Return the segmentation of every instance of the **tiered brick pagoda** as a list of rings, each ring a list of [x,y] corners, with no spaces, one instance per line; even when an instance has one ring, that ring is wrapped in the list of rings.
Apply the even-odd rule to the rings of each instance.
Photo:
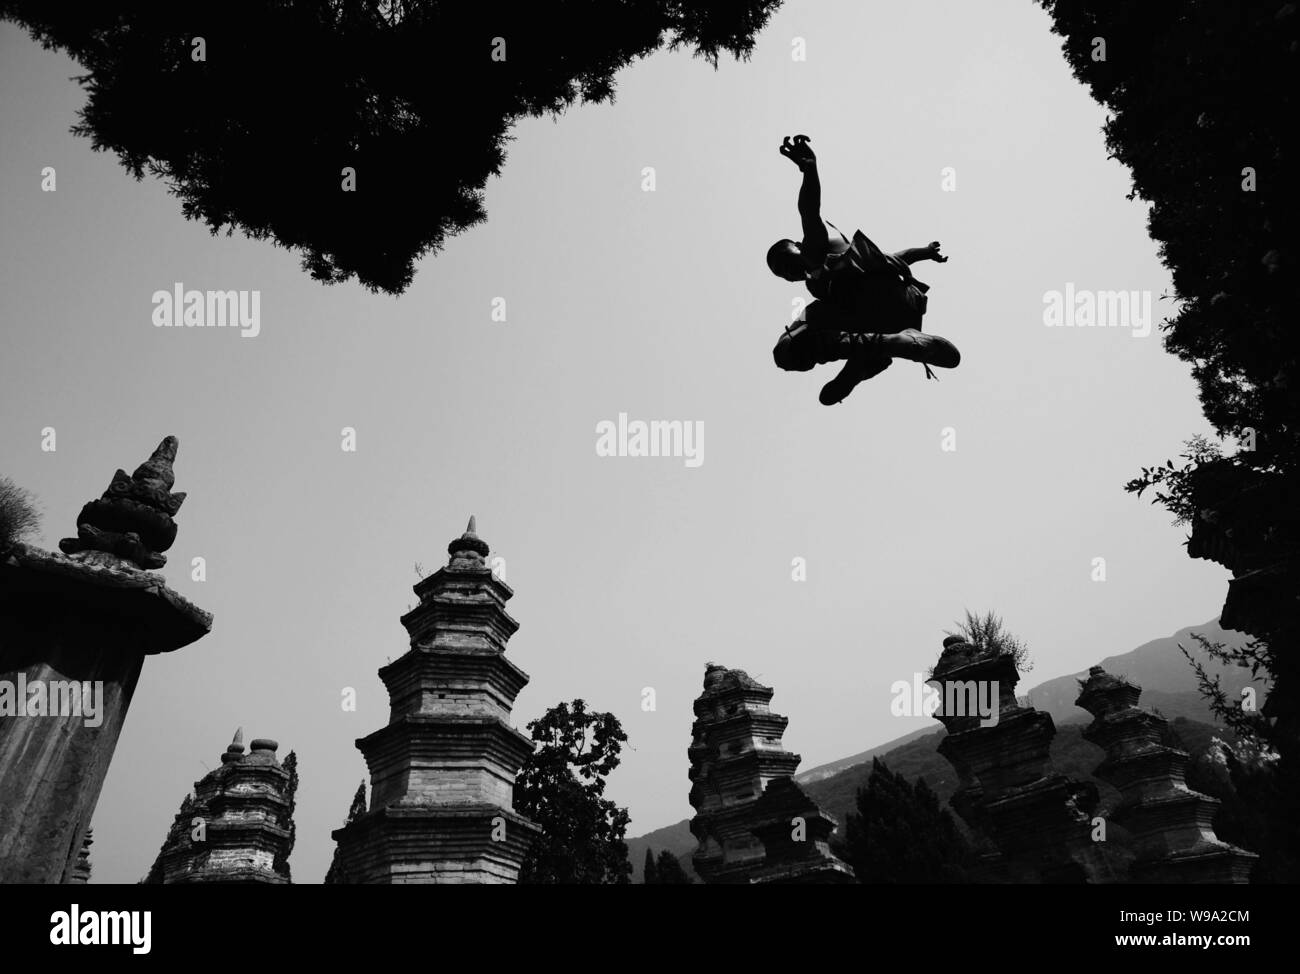
[[[1139,883],[1245,883],[1258,856],[1219,840],[1211,824],[1220,801],[1187,788],[1184,777],[1189,758],[1185,751],[1163,745],[1160,740],[1167,724],[1166,719],[1137,706],[1142,688],[1093,665],[1076,703],[1095,717],[1082,736],[1106,750],[1106,758],[1094,774],[1118,788],[1122,799],[1110,817],[1129,831],[1136,844],[1136,857],[1130,867],[1130,880]]]
[[[1014,691],[1020,678],[1012,655],[972,646],[960,636],[948,636],[930,681],[940,685],[945,707],[935,714],[949,731],[937,750],[954,766],[961,782],[950,803],[968,824],[992,840],[1002,857],[984,860],[977,874],[981,881],[1050,882],[1111,882],[1117,879],[1110,864],[1092,840],[1091,815],[1099,801],[1095,787],[1055,772],[1048,751],[1056,730],[1050,714],[1017,704]],[[981,727],[983,719],[971,706],[955,706],[960,701],[970,701],[969,691],[985,686],[985,699],[993,699],[988,683],[996,684],[997,723]],[[954,713],[945,713],[951,701]]]
[[[514,883],[539,827],[513,811],[513,786],[517,772],[533,749],[533,742],[509,724],[513,702],[529,677],[504,656],[507,642],[519,626],[503,607],[514,592],[487,567],[488,545],[478,537],[472,516],[465,534],[448,544],[449,563],[413,587],[421,602],[401,619],[410,636],[410,651],[378,672],[390,695],[389,725],[356,742],[367,762],[371,778],[370,808],[333,833],[338,845],[332,880],[342,883]]]
[[[789,718],[771,712],[769,704],[775,691],[758,683],[744,672],[709,663],[706,669],[703,694],[695,701],[690,755],[691,805],[697,810],[690,829],[700,845],[693,857],[694,868],[706,883],[836,883],[853,881],[853,870],[830,852],[829,839],[837,823],[814,803],[791,778],[801,758],[785,750],[781,741]]]
[[[194,793],[185,797],[161,850],[145,882],[152,884],[198,883],[285,884],[291,882],[288,860],[294,841],[293,811],[297,785],[296,756],[291,752],[282,764],[276,759],[277,742],[266,739],[253,740],[246,755],[240,730],[221,757],[221,765],[194,784]]]
[[[163,566],[178,529],[174,519],[186,495],[171,492],[178,441],[169,435],[132,475],[119,468],[101,497],[85,504],[77,520],[77,537],[62,540],[58,553],[19,543],[0,549],[0,883],[59,883],[77,880],[83,843],[146,657],[183,648],[210,632],[213,617],[172,590],[155,570]]]

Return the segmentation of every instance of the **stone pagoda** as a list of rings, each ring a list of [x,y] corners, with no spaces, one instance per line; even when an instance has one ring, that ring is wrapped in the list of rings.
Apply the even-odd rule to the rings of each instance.
[[[132,475],[119,469],[100,498],[87,502],[77,520],[77,537],[63,540],[57,553],[18,543],[0,546],[0,795],[0,883],[58,883],[79,880],[84,868],[78,865],[92,816],[147,655],[183,648],[210,632],[213,617],[175,592],[154,569],[161,568],[178,531],[174,518],[186,495],[171,492],[178,440],[169,435]]]
[[[185,797],[145,883],[155,884],[196,883],[286,884],[291,881],[288,861],[294,842],[293,812],[298,781],[296,756],[291,752],[282,764],[276,759],[277,742],[266,739],[253,740],[246,755],[240,730],[221,757],[221,765],[195,784],[193,794]]]
[[[1167,726],[1166,719],[1137,706],[1142,688],[1093,665],[1076,703],[1095,717],[1082,736],[1106,750],[1106,758],[1093,774],[1118,788],[1122,798],[1110,817],[1130,833],[1136,845],[1136,856],[1130,867],[1130,879],[1138,883],[1246,883],[1258,856],[1217,839],[1212,822],[1220,801],[1187,788],[1184,777],[1189,758],[1187,752],[1160,743]]]
[[[510,725],[512,705],[529,677],[504,656],[507,642],[519,625],[504,609],[513,592],[488,566],[489,546],[478,537],[473,516],[464,534],[448,544],[449,563],[413,587],[420,603],[400,619],[410,636],[410,651],[378,671],[391,699],[389,724],[357,742],[370,770],[370,808],[333,833],[338,845],[332,876],[338,883],[450,883],[505,884],[517,882],[521,864],[540,829],[512,809],[515,776],[535,745]]]
[[[824,811],[791,777],[780,777],[771,781],[754,807],[754,820],[749,829],[763,843],[765,855],[762,867],[754,872],[750,882],[782,884],[831,884],[854,882],[853,869],[834,855],[829,843],[839,823]]]
[[[983,859],[977,873],[980,881],[1049,882],[1113,882],[1118,877],[1092,839],[1092,814],[1100,799],[1094,786],[1068,778],[1055,771],[1048,751],[1056,730],[1051,715],[1017,703],[1014,691],[1020,677],[1013,656],[990,648],[976,647],[956,635],[944,639],[942,653],[929,682],[939,684],[944,703],[935,715],[949,731],[937,750],[954,766],[960,784],[949,803],[970,826],[992,841],[1001,855]],[[974,703],[982,698],[995,704],[996,723],[980,714]]]
[[[65,884],[83,885],[87,884],[92,874],[92,863],[90,857],[90,851],[93,844],[93,827],[89,827],[86,831],[77,859],[69,874],[65,879]]]
[[[853,871],[829,851],[829,838],[838,824],[814,803],[791,778],[801,759],[783,748],[782,738],[789,719],[770,710],[769,704],[774,692],[742,672],[711,663],[706,668],[703,692],[694,704],[693,740],[688,752],[692,785],[689,799],[697,814],[689,826],[699,845],[693,857],[694,869],[707,884],[852,882]]]

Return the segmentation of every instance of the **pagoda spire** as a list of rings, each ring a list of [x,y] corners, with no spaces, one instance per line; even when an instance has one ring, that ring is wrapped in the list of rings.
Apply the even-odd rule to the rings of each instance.
[[[487,557],[490,552],[490,547],[477,535],[475,515],[471,515],[464,533],[458,538],[449,543],[447,550],[453,561],[459,556],[477,555],[480,560]]]
[[[231,742],[221,757],[221,762],[224,764],[240,760],[245,750],[242,741],[242,727],[238,727]]]
[[[513,592],[484,562],[491,549],[477,534],[476,520],[472,515],[463,534],[448,544],[449,562],[413,587],[421,602],[400,619],[410,635],[410,650],[378,671],[390,697],[389,724],[356,742],[370,771],[370,802],[333,835],[339,846],[329,876],[336,883],[514,883],[539,827],[512,810],[515,776],[533,749],[533,742],[510,725],[511,708],[529,677],[505,656],[506,644],[519,625],[504,609]]]
[[[293,816],[297,783],[296,756],[291,752],[282,764],[277,758],[278,742],[266,738],[253,739],[246,755],[240,728],[221,756],[221,765],[194,783],[194,791],[184,799],[145,883],[152,884],[202,883],[245,883],[286,884],[291,881],[288,861],[295,839]],[[194,834],[195,819],[205,822],[201,839]]]
[[[176,515],[187,495],[183,492],[170,492],[176,481],[173,468],[179,444],[176,436],[166,436],[147,460],[130,475],[119,468],[101,497],[84,505],[77,519],[77,537],[60,540],[60,551],[84,560],[119,568],[158,569],[166,564],[165,552],[174,542],[177,534]]]

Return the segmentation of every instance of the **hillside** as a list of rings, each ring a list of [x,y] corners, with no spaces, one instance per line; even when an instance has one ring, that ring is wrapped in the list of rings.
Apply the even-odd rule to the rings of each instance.
[[[1188,719],[1213,722],[1213,718],[1198,693],[1195,673],[1179,648],[1180,643],[1213,675],[1219,675],[1231,695],[1237,695],[1241,687],[1250,683],[1248,670],[1235,668],[1229,669],[1214,661],[1190,637],[1196,631],[1212,641],[1221,641],[1230,646],[1240,646],[1247,640],[1244,634],[1222,629],[1214,619],[1204,624],[1182,629],[1171,636],[1153,640],[1128,653],[1104,658],[1100,663],[1108,672],[1125,678],[1143,687],[1142,706],[1158,708],[1166,717],[1184,716]],[[1085,677],[1085,672],[1048,680],[1028,691],[1027,696],[1034,707],[1049,712],[1057,723],[1089,719],[1086,713],[1073,705],[1078,693],[1077,679]]]
[[[926,727],[849,757],[825,764],[797,773],[793,778],[799,783],[805,785],[831,777],[855,765],[871,763],[872,758],[917,739],[931,735],[935,732],[936,727]]]
[[[1221,629],[1215,620],[1146,643],[1131,652],[1102,659],[1101,666],[1144,687],[1140,705],[1156,709],[1172,723],[1185,746],[1194,756],[1203,752],[1212,736],[1228,737],[1227,732],[1218,726],[1196,687],[1195,673],[1178,648],[1180,643],[1213,674],[1218,674],[1232,695],[1250,680],[1246,670],[1226,669],[1209,658],[1189,636],[1194,631],[1233,646],[1245,640],[1242,634]],[[795,777],[824,809],[840,822],[840,836],[849,813],[854,810],[857,790],[866,784],[873,758],[879,756],[891,769],[913,780],[923,777],[945,803],[958,785],[954,770],[935,750],[945,731],[937,725],[931,729],[922,729],[863,752],[799,773]],[[1082,739],[1081,732],[1090,716],[1074,704],[1080,679],[1087,674],[1081,673],[1048,680],[1024,694],[1032,705],[1051,714],[1059,731],[1052,745],[1052,756],[1059,772],[1090,781],[1092,771],[1102,759],[1103,751]],[[691,875],[690,857],[696,845],[687,820],[628,840],[634,882],[641,882],[645,848],[672,851]],[[1116,793],[1107,785],[1097,782],[1104,805],[1115,801]]]

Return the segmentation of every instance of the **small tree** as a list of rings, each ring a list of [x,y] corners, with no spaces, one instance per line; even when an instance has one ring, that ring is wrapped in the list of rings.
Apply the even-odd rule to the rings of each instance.
[[[10,478],[0,478],[0,551],[33,536],[39,529],[41,517],[34,493],[16,485]]]
[[[669,850],[662,850],[659,855],[657,863],[658,884],[687,885],[692,884],[692,880],[683,868],[679,860]]]
[[[514,804],[517,811],[542,827],[542,833],[521,866],[520,884],[629,884],[631,870],[625,836],[630,819],[627,811],[604,797],[607,775],[617,768],[623,743],[628,739],[613,713],[589,712],[584,701],[576,698],[571,704],[561,703],[527,726],[538,747],[523,765],[515,783]]]
[[[1153,489],[1152,503],[1161,505],[1174,515],[1173,525],[1188,525],[1197,511],[1193,496],[1193,475],[1201,466],[1222,460],[1222,448],[1207,437],[1198,434],[1185,442],[1181,459],[1186,462],[1177,465],[1171,460],[1151,468],[1144,467],[1140,476],[1126,483],[1125,490],[1140,497],[1149,488]]]
[[[948,631],[947,635],[958,635],[982,652],[995,652],[999,655],[1011,655],[1018,672],[1026,672],[1032,669],[1032,663],[1028,657],[1028,648],[1021,640],[1006,629],[1001,618],[991,611],[981,616],[966,609],[964,623],[958,623],[957,631]]]
[[[1274,744],[1274,725],[1262,710],[1245,710],[1241,700],[1232,700],[1222,685],[1220,675],[1213,674],[1180,643],[1179,648],[1192,667],[1197,679],[1199,691],[1213,713],[1232,733],[1236,738],[1255,751],[1268,751]],[[1258,679],[1261,671],[1267,676],[1275,664],[1269,645],[1260,640],[1250,640],[1239,646],[1231,647],[1221,641],[1213,641],[1199,633],[1193,632],[1189,635],[1211,658],[1222,665],[1250,669],[1252,679]]]
[[[652,850],[647,847],[645,855],[644,866],[643,870],[644,874],[643,882],[647,885],[658,884],[659,880],[656,864]]]
[[[960,831],[951,813],[940,805],[938,799],[923,778],[913,785],[875,757],[866,788],[859,789],[857,796],[857,813],[848,816],[846,852],[861,884],[928,884],[969,882],[968,871],[975,859],[971,847]]]

